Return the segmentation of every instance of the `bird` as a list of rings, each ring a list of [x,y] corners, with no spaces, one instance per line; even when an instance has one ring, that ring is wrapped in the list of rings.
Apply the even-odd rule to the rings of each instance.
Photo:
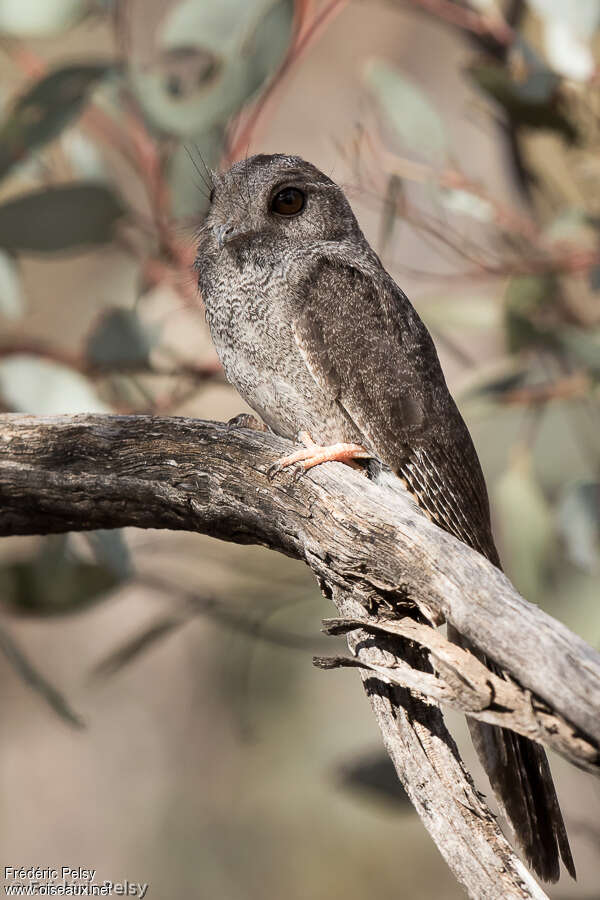
[[[303,445],[275,463],[271,474],[291,465],[302,470],[336,459],[357,467],[371,459],[400,479],[430,520],[501,567],[493,536],[486,484],[471,436],[445,381],[433,340],[421,318],[365,238],[343,189],[312,164],[297,156],[284,154],[257,154],[234,163],[226,172],[212,172],[209,209],[199,232],[195,269],[211,336],[227,378],[272,432]],[[575,866],[545,751],[541,746],[513,732],[470,719],[469,724],[475,746],[517,842],[533,870],[545,881],[558,881],[561,860],[574,879]],[[449,636],[500,672],[479,650],[449,626]]]

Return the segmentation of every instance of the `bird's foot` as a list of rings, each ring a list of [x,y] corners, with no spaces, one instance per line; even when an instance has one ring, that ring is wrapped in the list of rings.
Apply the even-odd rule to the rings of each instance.
[[[354,468],[361,468],[354,460],[371,458],[372,454],[357,444],[341,442],[326,446],[322,446],[315,443],[307,432],[301,431],[298,438],[304,443],[304,448],[280,459],[269,468],[267,474],[270,480],[286,467],[297,466],[296,477],[298,477],[311,468],[322,463],[332,461],[340,461]]]

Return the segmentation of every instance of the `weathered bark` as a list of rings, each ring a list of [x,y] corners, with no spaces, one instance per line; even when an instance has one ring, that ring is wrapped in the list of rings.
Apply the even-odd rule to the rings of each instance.
[[[392,491],[337,463],[318,468],[297,482],[288,471],[269,482],[266,472],[276,458],[289,450],[289,443],[271,435],[192,419],[124,416],[37,417],[0,415],[0,534],[28,534],[129,526],[191,530],[242,543],[260,543],[305,561],[315,573],[325,594],[333,599],[343,619],[330,628],[349,631],[349,645],[358,663],[387,747],[407,791],[454,873],[474,897],[545,897],[513,853],[465,771],[436,703],[447,703],[485,721],[501,724],[549,745],[586,770],[600,772],[600,656],[564,626],[521,598],[505,576],[484,558],[429,522],[399,485]],[[451,644],[431,626],[450,621],[508,674],[508,681],[492,674],[472,655]]]

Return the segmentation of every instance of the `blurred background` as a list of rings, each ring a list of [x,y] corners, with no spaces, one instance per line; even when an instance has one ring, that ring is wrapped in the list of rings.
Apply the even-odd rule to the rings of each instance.
[[[42,414],[114,411],[187,415],[224,420],[245,409],[221,375],[192,273],[195,234],[207,205],[207,171],[258,151],[304,155],[345,187],[367,236],[432,331],[452,390],[472,431],[488,480],[498,541],[507,571],[522,593],[598,647],[600,643],[600,119],[600,0],[322,0],[0,0],[0,408]],[[314,671],[311,654],[337,648],[319,633],[320,619],[332,613],[304,566],[259,548],[237,547],[192,534],[130,530],[34,539],[6,538],[0,544],[0,704],[4,728],[0,748],[2,865],[91,866],[101,879],[150,882],[149,898],[348,900],[463,896],[394,778],[356,673]],[[600,898],[600,785],[555,757],[552,762],[580,878],[549,889],[553,898]],[[491,794],[459,716],[449,721],[482,791]]]

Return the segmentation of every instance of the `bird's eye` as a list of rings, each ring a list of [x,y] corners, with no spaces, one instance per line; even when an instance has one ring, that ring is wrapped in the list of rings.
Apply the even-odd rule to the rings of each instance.
[[[214,186],[210,192],[209,199],[209,203],[212,204],[214,200],[215,192]]]
[[[273,198],[271,202],[271,210],[278,215],[289,217],[299,214],[303,209],[305,205],[305,196],[303,192],[297,188],[293,187],[286,187],[278,192]]]

